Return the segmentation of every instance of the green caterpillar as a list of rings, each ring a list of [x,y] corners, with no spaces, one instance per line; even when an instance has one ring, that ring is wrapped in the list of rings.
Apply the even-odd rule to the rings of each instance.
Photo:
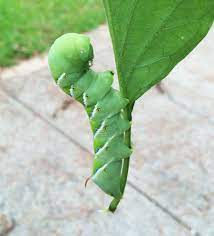
[[[129,102],[128,99],[124,98],[119,91],[116,90],[111,87],[113,82],[113,73],[109,71],[97,73],[90,69],[93,58],[93,49],[89,38],[86,36],[73,33],[68,33],[58,38],[51,47],[48,56],[49,66],[53,77],[57,84],[65,93],[70,95],[82,104],[84,105],[89,118],[94,137],[94,153],[95,153],[93,165],[92,179],[104,192],[117,199],[121,199],[122,195],[121,184],[121,172],[124,159],[130,157],[132,151],[124,142],[124,135],[125,131],[129,130],[131,125],[128,119],[124,119],[123,110]]]

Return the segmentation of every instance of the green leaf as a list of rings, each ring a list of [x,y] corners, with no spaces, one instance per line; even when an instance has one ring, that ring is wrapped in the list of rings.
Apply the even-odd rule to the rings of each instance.
[[[167,76],[172,69],[187,55],[191,52],[198,43],[204,38],[211,26],[214,18],[214,0],[103,0],[108,21],[114,49],[118,75],[121,89],[124,95],[133,102],[142,95],[149,89]]]

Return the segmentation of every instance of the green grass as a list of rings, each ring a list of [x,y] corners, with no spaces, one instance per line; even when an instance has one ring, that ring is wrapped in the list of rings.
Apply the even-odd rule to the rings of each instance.
[[[48,49],[55,38],[66,32],[82,32],[90,30],[103,23],[105,19],[103,6],[101,0],[0,0],[0,67],[11,66],[21,59],[30,57],[33,55],[43,52]]]

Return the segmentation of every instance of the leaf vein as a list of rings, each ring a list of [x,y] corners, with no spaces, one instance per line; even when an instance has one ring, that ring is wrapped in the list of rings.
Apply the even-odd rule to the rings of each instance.
[[[146,86],[144,86],[144,88],[139,89],[138,92],[136,90],[136,97],[138,97],[139,92],[140,94],[143,93],[143,94],[149,89],[147,88],[151,88],[154,85],[163,78],[162,77],[161,75],[160,80],[150,81],[150,83]],[[180,48],[176,50],[177,51],[167,56],[161,58],[160,61],[164,59],[170,58],[177,54],[177,52],[183,50],[184,46]],[[187,45],[188,44],[192,41],[191,40],[195,38],[195,35],[196,37],[200,28],[199,26],[198,32],[197,30],[194,35],[187,41]],[[151,65],[156,63],[157,62],[159,61],[154,61],[156,62],[150,63]],[[149,67],[149,64],[147,64],[147,65],[144,66],[147,67],[145,66]],[[167,71],[163,71],[163,75],[165,72]],[[168,70],[167,68],[166,70]],[[183,56],[182,57],[183,59]]]
[[[135,69],[136,69],[136,64],[137,66],[138,62],[143,54],[144,53],[150,48],[151,42],[153,42],[156,37],[156,36],[160,31],[160,30],[167,22],[167,21],[177,9],[183,2],[185,0],[180,0],[178,3],[166,17],[162,22],[160,26],[156,32],[155,31],[151,38],[142,50],[140,50],[140,52],[138,56],[137,57],[136,62],[135,62],[133,67],[128,74],[127,78],[131,77],[131,75],[132,75]],[[129,78],[131,79],[133,78]]]

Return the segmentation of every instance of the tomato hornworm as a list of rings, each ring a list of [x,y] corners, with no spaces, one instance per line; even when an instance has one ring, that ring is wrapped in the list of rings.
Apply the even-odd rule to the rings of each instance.
[[[97,73],[90,68],[93,60],[93,49],[88,36],[72,33],[68,33],[58,38],[54,43],[50,49],[48,57],[49,65],[52,75],[58,86],[67,94],[73,97],[84,106],[88,115],[94,139],[94,151],[95,155],[93,164],[92,179],[104,192],[118,200],[121,199],[123,190],[121,190],[121,172],[124,159],[129,158],[132,151],[130,147],[125,144],[124,139],[124,135],[125,131],[129,130],[131,125],[130,121],[123,115],[123,110],[129,102],[129,100],[121,95],[120,91],[116,90],[112,88],[113,78],[113,72],[108,71]]]

